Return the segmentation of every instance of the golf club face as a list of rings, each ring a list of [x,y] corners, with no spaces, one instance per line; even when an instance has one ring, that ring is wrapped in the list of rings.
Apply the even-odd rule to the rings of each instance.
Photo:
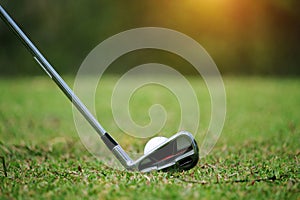
[[[188,170],[192,168],[197,164],[199,157],[199,152],[197,144],[193,136],[189,132],[183,131],[176,134],[171,137],[166,141],[159,145],[148,153],[142,156],[141,158],[134,162],[134,166],[140,171],[147,172],[155,170],[170,171],[179,171]]]

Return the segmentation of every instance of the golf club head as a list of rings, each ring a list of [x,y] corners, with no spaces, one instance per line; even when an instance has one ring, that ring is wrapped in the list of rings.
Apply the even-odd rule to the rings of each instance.
[[[162,143],[153,149],[148,153],[144,155],[134,163],[135,167],[140,171],[144,172],[148,172],[153,170],[172,171],[179,171],[188,170],[192,168],[197,164],[199,157],[199,152],[197,144],[192,134],[185,131],[183,131],[176,134],[171,137],[166,141]]]

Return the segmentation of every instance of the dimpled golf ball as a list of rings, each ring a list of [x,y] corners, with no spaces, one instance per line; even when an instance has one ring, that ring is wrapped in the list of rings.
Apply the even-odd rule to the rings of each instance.
[[[166,141],[167,141],[168,138],[164,137],[155,137],[151,139],[150,139],[145,146],[144,150],[144,154],[147,154],[148,153],[156,147],[160,145],[162,143]]]

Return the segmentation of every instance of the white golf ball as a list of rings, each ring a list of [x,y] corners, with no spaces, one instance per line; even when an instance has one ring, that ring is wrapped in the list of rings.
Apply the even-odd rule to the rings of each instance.
[[[144,154],[146,154],[159,145],[169,139],[165,137],[155,137],[151,139],[150,139],[145,146],[144,150]]]

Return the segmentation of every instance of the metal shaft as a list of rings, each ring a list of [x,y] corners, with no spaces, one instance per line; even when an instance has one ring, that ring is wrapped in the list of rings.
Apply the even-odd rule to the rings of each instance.
[[[0,4],[0,15],[3,20],[11,29],[18,37],[21,41],[31,53],[36,61],[48,75],[58,86],[65,94],[73,104],[85,118],[90,124],[97,132],[100,136],[103,136],[106,132],[105,130],[95,118],[89,111],[86,107],[74,93],[46,59],[29,39],[14,21],[2,7]]]

